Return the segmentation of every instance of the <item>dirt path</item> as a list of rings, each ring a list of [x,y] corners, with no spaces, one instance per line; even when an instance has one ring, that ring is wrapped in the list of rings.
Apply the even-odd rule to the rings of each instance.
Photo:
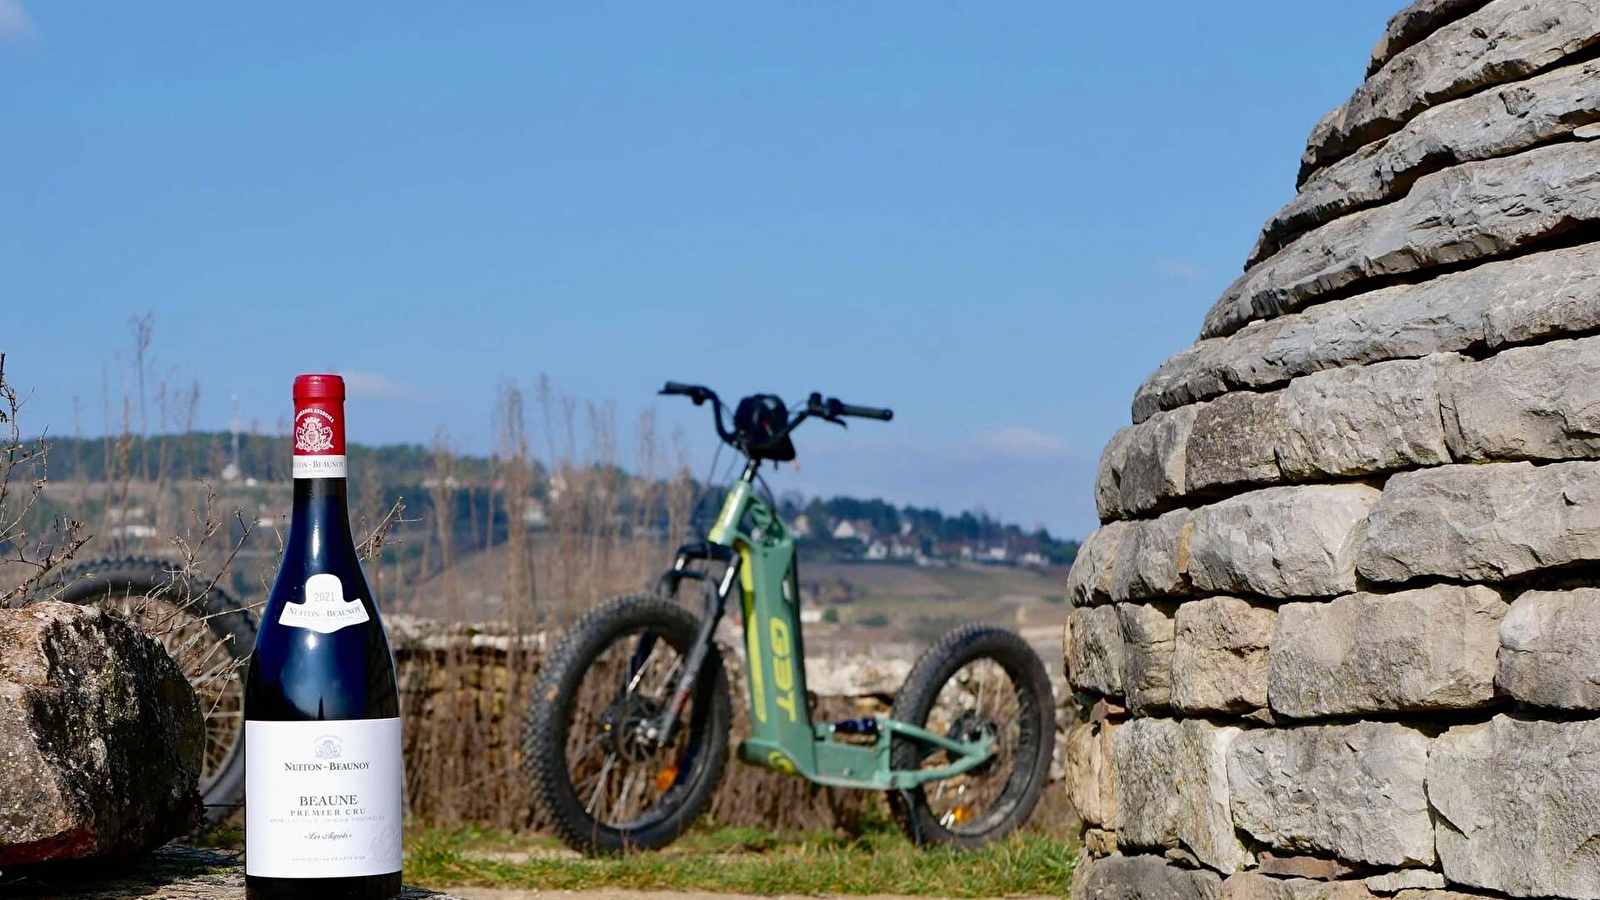
[[[758,898],[748,894],[708,894],[678,890],[508,890],[501,887],[452,887],[451,894],[464,900],[565,900],[670,900],[774,900],[817,900],[803,895],[784,894]],[[869,895],[854,895],[847,900],[907,900],[897,895],[873,894]],[[1012,897],[1007,900],[1046,900],[1046,897]]]

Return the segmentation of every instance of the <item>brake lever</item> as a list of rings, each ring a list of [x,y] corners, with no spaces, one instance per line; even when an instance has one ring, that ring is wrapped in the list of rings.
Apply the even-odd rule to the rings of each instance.
[[[703,389],[692,388],[684,391],[671,391],[664,389],[658,391],[656,395],[663,396],[687,396],[696,407],[701,406],[709,397],[709,392]]]

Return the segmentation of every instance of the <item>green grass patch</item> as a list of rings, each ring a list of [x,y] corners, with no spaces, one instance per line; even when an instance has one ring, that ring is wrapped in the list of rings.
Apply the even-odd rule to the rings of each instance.
[[[240,826],[232,824],[225,824],[204,831],[196,835],[187,842],[191,846],[208,849],[227,850],[242,849],[244,845],[244,832]]]
[[[472,831],[416,833],[407,843],[406,880],[433,888],[472,886],[554,890],[641,889],[758,894],[892,894],[953,897],[1067,894],[1074,858],[1071,848],[1060,840],[1026,833],[977,850],[918,849],[899,835],[883,829],[848,837],[826,834],[783,836],[759,829],[740,828],[693,832],[665,852],[632,854],[606,859],[587,859],[556,851],[548,839]]]

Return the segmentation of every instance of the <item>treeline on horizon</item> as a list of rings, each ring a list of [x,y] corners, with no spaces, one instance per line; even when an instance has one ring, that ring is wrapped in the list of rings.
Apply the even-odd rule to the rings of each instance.
[[[120,435],[110,439],[48,436],[50,481],[106,482],[108,474],[145,480],[182,478],[221,482],[232,455],[232,433],[195,431],[154,436]],[[883,500],[848,497],[808,498],[794,491],[777,498],[781,513],[791,521],[804,514],[815,531],[825,532],[836,521],[867,522],[875,534],[886,536],[909,531],[925,541],[980,546],[1006,544],[1023,538],[1037,543],[1039,552],[1054,564],[1071,564],[1079,542],[1054,536],[1045,528],[1027,529],[972,510],[949,516],[936,508],[900,507]],[[353,472],[374,471],[390,501],[403,495],[410,510],[433,513],[426,485],[438,477],[438,450],[418,444],[368,445],[352,443],[346,448]],[[492,544],[504,539],[505,527],[498,514],[483,522],[484,505],[497,471],[493,457],[454,453],[450,473],[459,482],[458,509],[451,518],[461,520],[465,536],[475,530]],[[244,433],[238,434],[238,478],[269,482],[288,481],[292,455],[288,436]],[[617,485],[618,512],[628,520],[665,523],[665,511],[633,509],[631,498],[641,493],[624,489],[635,477],[619,467],[606,465],[602,474]],[[696,481],[695,521],[704,527],[719,508],[724,489],[721,485],[706,486]],[[550,469],[534,458],[530,489],[536,499],[547,502],[551,488]]]

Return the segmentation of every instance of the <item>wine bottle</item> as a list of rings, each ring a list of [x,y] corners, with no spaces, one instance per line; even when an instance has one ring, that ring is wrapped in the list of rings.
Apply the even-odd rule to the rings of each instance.
[[[294,506],[282,564],[262,618],[247,677],[245,702],[246,806],[246,894],[252,900],[328,898],[395,898],[401,889],[402,761],[399,709],[394,664],[384,627],[358,558],[347,511],[343,380],[339,376],[314,374],[295,378],[293,445]]]

